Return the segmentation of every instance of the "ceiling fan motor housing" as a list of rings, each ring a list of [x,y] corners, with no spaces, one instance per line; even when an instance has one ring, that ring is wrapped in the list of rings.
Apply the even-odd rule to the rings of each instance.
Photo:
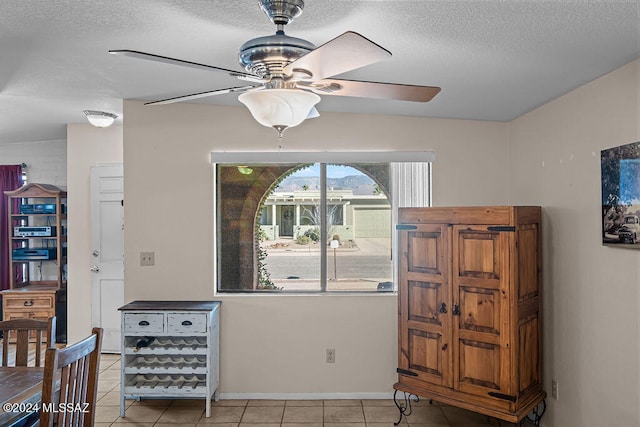
[[[280,33],[272,35],[255,38],[246,42],[241,46],[239,54],[239,61],[242,67],[248,72],[264,78],[279,77],[283,77],[283,68],[287,65],[316,48],[313,44],[303,39],[292,37]]]
[[[262,9],[267,15],[272,22],[276,25],[286,25],[293,20],[293,19],[301,14],[304,8],[304,0],[259,0],[259,3]]]

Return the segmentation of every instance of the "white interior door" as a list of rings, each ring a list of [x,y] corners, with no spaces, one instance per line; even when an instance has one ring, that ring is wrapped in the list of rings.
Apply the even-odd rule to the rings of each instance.
[[[121,165],[92,166],[91,173],[91,217],[92,263],[91,267],[92,275],[92,326],[104,328],[102,351],[108,353],[120,353],[121,335],[120,314],[117,309],[124,304],[124,264],[123,260],[124,244],[123,169]]]

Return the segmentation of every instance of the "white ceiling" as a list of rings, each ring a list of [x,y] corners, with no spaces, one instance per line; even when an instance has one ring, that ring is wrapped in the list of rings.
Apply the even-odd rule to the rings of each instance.
[[[319,112],[329,111],[508,121],[640,56],[640,0],[546,0],[456,0],[442,1],[398,0],[306,0],[304,13],[286,28],[286,33],[320,45],[348,30],[358,32],[394,53],[390,60],[347,73],[342,78],[436,86],[443,91],[427,104],[325,96],[318,106]],[[66,123],[85,123],[84,109],[103,110],[122,115],[122,99],[152,100],[245,84],[224,74],[110,55],[108,49],[131,49],[238,70],[237,51],[246,40],[276,31],[254,0],[0,0],[0,143],[66,139]],[[208,98],[200,102],[241,106],[235,93]]]

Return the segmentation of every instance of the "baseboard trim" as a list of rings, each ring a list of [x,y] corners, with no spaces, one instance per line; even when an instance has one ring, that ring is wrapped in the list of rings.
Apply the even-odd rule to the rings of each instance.
[[[363,399],[393,399],[393,392],[361,392],[339,393],[334,392],[328,393],[246,393],[220,392],[220,400],[257,400],[255,399],[264,400],[340,400]]]

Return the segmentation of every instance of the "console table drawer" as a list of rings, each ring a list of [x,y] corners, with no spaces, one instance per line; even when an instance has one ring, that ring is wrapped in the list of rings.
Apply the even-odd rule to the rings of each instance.
[[[132,333],[140,333],[141,335],[153,333],[164,333],[164,314],[160,313],[125,313],[124,316],[123,328],[125,332]]]
[[[204,334],[207,330],[207,314],[203,313],[167,313],[167,333],[186,334]]]

